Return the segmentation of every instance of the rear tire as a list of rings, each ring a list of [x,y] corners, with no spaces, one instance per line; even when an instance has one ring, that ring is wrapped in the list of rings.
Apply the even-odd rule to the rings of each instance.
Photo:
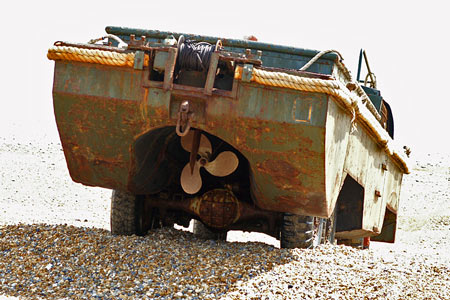
[[[321,244],[325,241],[326,219],[322,218],[284,213],[283,216],[283,220],[281,232],[281,248],[300,248],[307,249],[314,248]]]
[[[113,190],[111,198],[111,210],[110,219],[111,233],[115,235],[129,235],[136,234],[136,215],[135,210],[136,200],[136,196],[122,191],[117,190]]]
[[[143,236],[147,234],[149,230],[162,227],[162,224],[159,218],[157,209],[146,207],[145,198],[141,196],[137,196],[129,193],[117,190],[113,190],[111,200],[111,212],[110,219],[111,233],[115,235],[130,235],[137,234],[135,235]],[[170,224],[164,224],[164,226],[170,226]]]

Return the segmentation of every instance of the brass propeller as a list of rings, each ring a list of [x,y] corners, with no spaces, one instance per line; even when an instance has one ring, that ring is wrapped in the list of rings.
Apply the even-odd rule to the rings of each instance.
[[[235,153],[228,151],[221,152],[213,161],[210,161],[212,153],[212,147],[210,142],[206,136],[202,134],[197,130],[191,129],[189,133],[185,136],[181,137],[181,144],[184,150],[191,153],[190,162],[183,168],[180,179],[183,190],[189,194],[195,194],[201,189],[202,183],[200,172],[200,168],[203,167],[211,174],[215,176],[222,177],[229,175],[237,169],[239,162],[239,160]]]

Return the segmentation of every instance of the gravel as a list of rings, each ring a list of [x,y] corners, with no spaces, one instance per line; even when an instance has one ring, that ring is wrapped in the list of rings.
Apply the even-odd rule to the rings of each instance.
[[[27,299],[352,299],[450,299],[450,155],[446,154],[426,156],[417,160],[412,174],[405,176],[402,191],[396,244],[371,243],[371,250],[359,250],[344,246],[323,245],[313,250],[293,250],[279,249],[279,242],[262,234],[229,233],[227,242],[197,239],[190,231],[167,228],[153,231],[144,237],[112,236],[109,231],[110,190],[87,187],[71,181],[59,143],[40,141],[27,142],[2,137],[0,144],[0,300],[15,297]]]
[[[280,251],[274,247],[259,243],[222,243],[211,240],[197,240],[191,233],[170,229],[157,230],[144,237],[133,237],[112,236],[108,231],[101,229],[76,227],[72,226],[30,225],[7,225],[1,229],[0,240],[0,281],[1,285],[0,292],[17,296],[36,295],[40,297],[59,298],[113,298],[132,299],[144,297],[170,299],[174,296],[197,299],[213,299],[226,293],[239,280],[248,280],[278,265],[289,262],[291,254],[287,251]],[[266,254],[264,260],[259,257],[262,253]]]

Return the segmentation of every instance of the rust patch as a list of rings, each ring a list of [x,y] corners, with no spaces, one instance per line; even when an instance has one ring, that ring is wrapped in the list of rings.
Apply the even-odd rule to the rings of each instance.
[[[75,151],[68,150],[66,156],[66,160],[67,158],[69,172],[72,178],[75,182],[79,182],[84,184],[92,182],[92,171],[88,161],[86,157],[79,155],[75,154]]]
[[[148,114],[147,97],[148,99],[149,90],[148,88],[144,88],[144,94],[139,106],[142,120],[149,126]]]
[[[281,195],[274,199],[277,203],[277,207],[282,208],[284,211],[293,213],[298,214],[314,216],[329,217],[326,205],[323,204],[326,203],[325,195],[321,193],[309,193],[303,196],[301,195],[294,196],[286,195]]]
[[[284,145],[286,142],[286,138],[283,136],[278,136],[271,138],[267,138],[267,140],[271,140],[272,144],[277,145]]]
[[[94,166],[95,165],[102,165],[108,168],[111,168],[111,166],[118,166],[123,164],[124,163],[123,160],[111,160],[100,158],[94,158],[92,162]]]
[[[282,207],[284,208],[282,209],[287,209],[297,207],[301,204],[304,205],[303,201],[301,201],[305,199],[289,196],[290,195],[281,195],[277,197],[276,196],[275,200],[281,208]]]
[[[299,175],[300,173],[296,168],[287,162],[282,160],[274,160],[270,159],[265,161],[258,167],[259,172],[260,171],[266,173],[272,174],[273,176],[280,177],[295,177]]]
[[[206,193],[200,197],[199,201],[198,210],[197,214],[205,223],[212,227],[217,228],[224,228],[230,225],[239,219],[240,215],[239,214],[239,202],[231,192],[226,190],[211,190]]]
[[[169,117],[169,115],[166,107],[164,106],[160,106],[156,107],[152,107],[152,111],[153,110],[156,117],[159,118],[164,119],[168,119]]]
[[[302,182],[296,177],[300,174],[299,170],[289,163],[283,160],[276,160],[270,159],[256,165],[259,172],[267,174],[272,177],[274,184],[279,188],[285,190],[298,190],[300,186],[301,188]]]
[[[313,141],[311,139],[303,137],[301,140],[302,144],[302,148],[305,149],[310,149],[312,147],[313,143]],[[302,149],[301,151],[303,151]]]

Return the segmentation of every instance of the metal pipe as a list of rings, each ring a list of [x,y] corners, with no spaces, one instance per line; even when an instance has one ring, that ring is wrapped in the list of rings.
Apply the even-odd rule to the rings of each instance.
[[[220,40],[222,41],[223,46],[267,51],[284,53],[289,54],[313,57],[321,51],[305,49],[279,45],[257,42],[249,40],[233,39],[229,39],[216,37],[173,32],[153,30],[147,30],[123,27],[108,26],[104,29],[108,33],[123,36],[128,36],[132,34],[139,36],[146,36],[147,38],[160,39],[164,39],[168,36],[173,35],[177,40],[182,34],[188,39],[207,42],[213,44]],[[338,55],[334,53],[327,53],[321,57],[328,60],[335,61],[338,59]]]
[[[364,58],[368,72],[369,77],[370,75],[372,86],[373,84],[373,88],[376,88],[376,79],[374,77],[369,65],[368,59],[366,53],[364,49],[363,52]]]
[[[363,49],[360,50],[358,65],[357,77],[356,81],[359,82],[360,82],[360,76],[362,64],[362,55]]]

